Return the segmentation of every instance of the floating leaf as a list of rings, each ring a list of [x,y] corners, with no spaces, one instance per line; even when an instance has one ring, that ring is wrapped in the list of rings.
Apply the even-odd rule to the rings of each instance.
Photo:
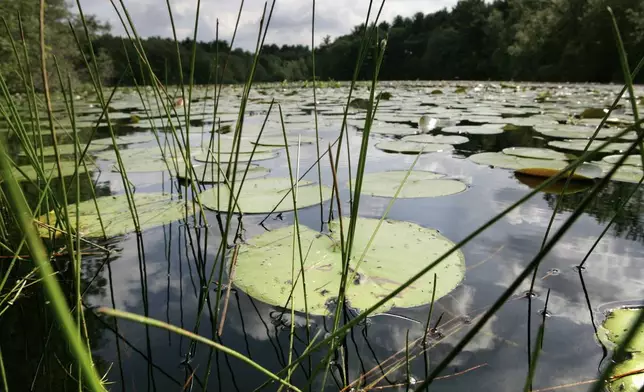
[[[414,135],[418,133],[417,129],[406,126],[396,126],[391,124],[381,125],[376,124],[371,128],[370,133],[373,134],[385,135],[394,136],[405,136]]]
[[[502,150],[503,153],[509,155],[513,155],[521,157],[538,159],[555,160],[565,160],[575,158],[567,154],[544,148],[518,147],[510,147]]]
[[[435,89],[431,91],[430,94],[435,95],[442,95],[443,93],[443,91],[439,89]]]
[[[75,146],[74,144],[62,144],[57,146],[60,155],[73,155]],[[97,145],[92,142],[87,149],[87,153],[103,150],[108,147],[104,145]],[[42,147],[42,156],[54,156],[55,154],[54,147],[52,146]],[[86,144],[81,142],[78,147],[78,153],[79,155],[85,150]],[[39,148],[35,147],[36,156],[40,156],[41,152]],[[22,151],[18,154],[21,156],[26,156],[26,152]]]
[[[503,126],[499,125],[479,125],[477,126],[453,126],[442,128],[441,131],[446,133],[465,134],[471,134],[475,135],[477,134],[484,135],[488,135],[499,134],[503,133]]]
[[[259,161],[273,159],[279,156],[278,152],[263,151],[261,152],[255,152],[254,154],[248,153],[239,153],[236,157],[232,156],[233,160],[236,158],[238,163],[253,161]],[[222,153],[212,152],[202,151],[195,155],[194,159],[201,162],[216,162],[218,158],[223,163],[230,162],[231,154]]]
[[[621,165],[616,171],[611,178],[611,180],[622,182],[638,183],[644,175],[642,167],[635,166],[629,165]],[[605,176],[611,169],[615,165],[602,161],[598,162],[593,162],[602,169],[602,176]]]
[[[144,156],[140,157],[132,157],[122,158],[123,167],[127,173],[148,173],[166,171],[168,168],[173,169],[175,165],[179,165],[184,166],[185,164],[183,159],[168,158],[168,165],[163,159],[159,158],[150,159],[150,158]],[[111,166],[111,172],[120,172],[120,168],[117,162]]]
[[[393,290],[455,245],[435,230],[406,222],[384,221],[365,255],[364,260],[357,268],[355,278],[349,282],[346,294],[349,305],[358,311],[362,311],[370,307]],[[291,276],[294,225],[265,233],[240,246],[237,261],[235,284],[252,297],[272,305],[288,307],[300,312],[304,311],[302,279]],[[306,279],[306,296],[309,314],[324,315],[338,293],[342,264],[339,220],[329,223],[330,237],[300,225],[301,248],[305,250],[304,271]],[[465,271],[464,257],[462,251],[458,250],[404,291],[381,307],[375,313],[382,313],[394,307],[407,308],[425,305],[431,300],[433,288],[433,273],[437,274],[435,299],[439,299],[453,290],[463,279]],[[356,224],[356,236],[354,240],[350,271],[354,270],[379,222],[375,219],[359,218]],[[346,231],[349,225],[349,218],[344,218],[343,225]],[[295,264],[296,275],[299,270],[299,261],[296,255]],[[292,291],[294,299],[289,304],[288,299]],[[293,282],[297,282],[292,290]]]
[[[426,171],[411,171],[404,186],[398,196],[398,198],[419,198],[443,196],[455,194],[465,191],[467,187],[463,182],[452,179],[444,179],[445,175]],[[388,197],[394,197],[397,191],[407,174],[407,171],[386,171],[388,172],[369,173],[365,174],[362,192],[371,196]]]
[[[486,152],[472,155],[468,158],[478,164],[508,169],[516,170],[524,174],[543,177],[549,177],[554,175],[569,165],[569,162],[560,160],[551,160],[527,158],[501,153]],[[576,169],[574,178],[594,178],[601,175],[601,169],[596,165],[584,163]]]
[[[567,195],[582,192],[590,188],[594,182],[592,181],[570,180],[566,188],[566,180],[559,180],[542,189],[540,192],[559,195],[565,190],[564,194]],[[515,172],[515,179],[533,189],[535,189],[548,179],[546,178],[523,174],[519,172]]]
[[[353,108],[361,109],[366,110],[368,109],[370,105],[370,101],[368,99],[356,98],[351,101],[350,100],[349,106]]]
[[[642,167],[642,157],[639,155],[629,155],[626,159],[623,164],[626,165]],[[603,161],[610,164],[616,164],[622,157],[622,155],[611,155],[603,158],[602,161]]]
[[[120,136],[115,138],[117,144],[130,144],[150,142],[155,141],[154,136],[149,134],[139,135],[135,134],[135,135]],[[112,146],[113,142],[111,138],[105,138],[101,139],[92,140],[92,144],[95,145]]]
[[[209,164],[205,165],[194,165],[193,168],[192,178],[196,179],[199,183],[216,183],[225,182],[228,165],[221,165],[221,170],[217,164]],[[256,165],[249,165],[246,173],[246,164],[237,164],[236,179],[237,181],[241,180],[245,173],[245,179],[249,180],[255,178],[264,177],[270,173],[269,169]],[[183,163],[179,165],[178,164],[176,170],[173,165],[171,169],[175,172],[175,176],[181,179],[186,180],[190,178],[186,171],[186,165]],[[232,182],[232,176],[227,180]]]
[[[548,143],[548,145],[557,148],[576,151],[584,151],[589,141],[583,140],[566,140],[564,141],[552,141]],[[631,145],[628,143],[610,143],[599,151],[606,153],[613,152],[617,152],[619,153],[627,150]],[[600,147],[600,146],[606,142],[594,140],[590,145],[588,151],[593,151]]]
[[[170,194],[154,193],[136,193],[133,200],[135,205],[141,230],[147,229],[169,223],[180,219],[186,215],[186,207],[184,202],[180,200],[172,200]],[[128,202],[126,195],[100,197],[96,199],[107,238],[135,231],[135,226],[132,219]],[[86,237],[102,237],[103,233],[100,224],[94,200],[87,200],[78,204],[80,226],[79,234]],[[54,211],[50,211],[48,221],[46,214],[37,219],[41,222],[47,222],[51,226],[55,226],[56,218]],[[68,209],[70,222],[76,222],[76,205],[70,205]],[[50,236],[47,228],[40,227],[41,236]],[[189,203],[188,203],[188,214],[193,214]]]
[[[34,180],[38,178],[37,170],[31,165],[23,165],[12,169],[13,175],[18,182],[29,180]],[[46,162],[42,168],[44,172],[45,178],[58,178],[59,176],[58,168],[56,162]],[[62,176],[65,177],[73,175],[76,171],[76,165],[74,161],[60,161]],[[85,172],[85,168],[83,165],[79,165],[78,170],[81,174]],[[87,168],[91,170],[91,166],[89,164]]]
[[[542,135],[554,138],[573,139],[590,139],[595,132],[595,128],[591,127],[575,125],[556,125],[552,126],[539,126],[535,127],[536,131]],[[613,137],[620,133],[621,129],[609,128],[602,128],[596,136],[597,139],[603,139]]]
[[[291,197],[282,198],[291,188],[291,182],[289,178],[267,178],[244,181],[241,193],[238,199],[234,212],[241,212],[246,214],[267,213],[275,208],[275,212],[293,211],[293,201]],[[229,187],[220,185],[207,190],[200,194],[202,204],[207,208],[218,211],[227,211],[230,192]],[[297,208],[304,208],[320,203],[320,194],[319,185],[309,181],[299,181],[297,193]],[[323,202],[331,198],[331,188],[321,185]],[[235,184],[234,193],[236,196],[241,184]]]
[[[467,137],[455,135],[433,135],[424,134],[418,135],[407,136],[401,139],[402,141],[409,142],[421,143],[444,144],[452,144],[450,145],[463,144],[469,142],[469,140]]]
[[[426,153],[447,151],[451,151],[455,148],[451,145],[447,144],[419,143],[398,140],[392,141],[383,141],[376,144],[375,147],[386,152],[391,152],[409,154]]]
[[[380,93],[376,96],[376,99],[383,100],[389,100],[392,98],[392,94],[389,92],[385,91]]]
[[[581,118],[590,119],[602,119],[608,112],[608,110],[601,108],[586,108],[580,115]]]
[[[283,136],[271,135],[265,136],[263,134],[258,143],[254,141],[250,143],[255,143],[259,146],[280,147],[286,146],[285,141]],[[287,140],[289,146],[297,146],[298,143],[303,144],[312,144],[316,142],[315,136],[308,136],[288,135],[286,140]]]
[[[607,345],[611,347],[617,347],[623,343],[626,337],[633,328],[637,328],[635,336],[629,345],[624,348],[629,355],[617,364],[610,377],[613,377],[633,372],[634,374],[610,380],[608,386],[608,390],[612,392],[639,392],[644,384],[644,373],[636,372],[644,367],[644,326],[640,325],[634,325],[642,310],[641,308],[620,308],[610,311],[600,329],[599,338]]]

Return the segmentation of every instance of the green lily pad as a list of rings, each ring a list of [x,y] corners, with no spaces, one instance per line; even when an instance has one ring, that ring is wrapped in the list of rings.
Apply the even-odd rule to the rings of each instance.
[[[504,131],[502,125],[479,125],[477,126],[453,126],[442,128],[441,131],[447,133],[462,134],[485,135],[489,135],[500,134]]]
[[[410,142],[421,143],[444,144],[452,144],[450,145],[463,144],[469,142],[469,140],[467,137],[455,135],[435,135],[424,134],[420,135],[405,136],[401,141]]]
[[[640,325],[637,328],[635,337],[626,348],[626,352],[630,354],[628,358],[618,363],[611,375],[611,379],[608,385],[608,390],[612,392],[636,392],[640,390],[644,384],[644,373],[639,373],[617,378],[616,376],[621,375],[644,368],[644,327]],[[607,345],[611,347],[616,347],[623,343],[630,330],[635,327],[634,324],[639,315],[643,310],[639,308],[619,308],[611,311],[606,318],[600,329],[599,338]]]
[[[535,128],[537,132],[545,136],[554,138],[573,139],[590,139],[595,132],[595,128],[586,126],[572,125],[551,125],[543,127],[539,126]],[[603,139],[613,137],[620,133],[621,129],[609,128],[602,128],[597,134],[596,139]]]
[[[468,158],[477,164],[520,171],[520,173],[536,176],[545,177],[549,177],[554,175],[569,165],[569,162],[561,160],[552,160],[528,158],[500,153],[487,152],[472,155]],[[576,168],[574,178],[583,179],[591,179],[601,176],[602,169],[594,164],[584,163]]]
[[[356,265],[378,224],[376,219],[358,218],[350,268],[356,272],[354,279],[348,283],[346,297],[350,306],[358,311],[364,311],[455,245],[443,236],[436,231],[406,222],[384,221],[360,265]],[[252,239],[240,246],[237,261],[235,284],[250,296],[275,306],[286,306],[300,312],[305,312],[302,279],[291,276],[294,226],[290,226],[268,232]],[[342,260],[340,245],[340,225],[338,220],[329,223],[331,235],[327,236],[301,225],[299,232],[301,247],[305,250],[304,270],[306,281],[308,313],[321,316],[328,312],[327,305],[333,302],[339,289]],[[424,305],[431,301],[433,286],[433,274],[437,274],[435,299],[441,298],[458,286],[464,277],[465,267],[463,254],[458,250],[392,300],[376,310],[375,314],[384,312],[392,308],[409,308]],[[294,260],[296,275],[300,271],[298,258]],[[344,231],[349,227],[349,218],[343,218]],[[293,301],[287,304],[294,280]],[[401,260],[405,260],[405,267],[401,268]]]
[[[150,142],[154,141],[155,139],[153,135],[146,134],[144,135],[140,135],[134,134],[136,135],[132,135],[122,136],[116,137],[117,144],[132,144]],[[102,139],[97,139],[92,141],[93,146],[94,145],[113,146],[112,138],[104,138]]]
[[[506,125],[506,120],[499,116],[488,116],[472,115],[468,115],[460,119],[461,123],[463,123],[462,127],[463,126],[483,125],[488,124],[492,125],[493,124],[501,124]]]
[[[248,153],[239,153],[236,158],[238,163],[244,162],[255,161],[259,161],[273,159],[279,156],[278,152],[263,151],[261,152],[255,152],[254,154]],[[212,152],[202,151],[195,155],[194,159],[201,162],[216,162],[218,158],[224,163],[230,161],[231,154],[220,153],[218,156],[216,152]],[[232,159],[235,159],[234,155]]]
[[[152,159],[144,156],[140,157],[134,157],[122,158],[122,162],[127,173],[148,173],[166,171],[170,168],[170,171],[174,169],[175,165],[181,166],[185,166],[184,160],[180,158],[168,158],[168,165],[161,157]],[[121,172],[118,163],[116,163],[111,166],[110,170],[113,172]]]
[[[614,181],[634,183],[638,183],[644,175],[642,167],[635,166],[629,165],[623,165],[618,168],[611,178]],[[614,165],[601,160],[600,162],[593,162],[602,169],[602,176],[604,176],[611,170]]]
[[[404,186],[400,192],[397,198],[419,198],[445,196],[460,193],[466,190],[467,186],[463,182],[452,179],[444,179],[445,175],[427,171],[411,171]],[[371,196],[388,197],[393,197],[402,183],[408,171],[386,171],[388,172],[369,173],[365,174],[362,192]]]
[[[584,140],[566,140],[562,141],[552,141],[547,144],[553,147],[567,150],[578,151],[583,151],[588,143],[588,141]],[[630,147],[630,143],[610,143],[605,147],[601,149],[601,152],[606,153],[615,152],[619,153],[625,151]],[[605,142],[595,140],[591,143],[588,151],[592,151],[595,150],[605,143]]]
[[[18,182],[30,180],[36,180],[38,176],[36,169],[31,165],[23,165],[16,168],[12,169],[13,176]],[[45,178],[58,178],[59,176],[58,168],[56,162],[46,162],[43,168]],[[62,176],[65,177],[73,175],[76,171],[76,166],[74,161],[60,161]],[[79,172],[84,173],[86,168],[82,165],[79,165],[78,170]],[[88,170],[92,167],[88,163]]]
[[[194,171],[191,175],[201,183],[216,183],[225,182],[225,175],[228,165],[222,165],[220,170],[218,164],[209,164],[207,165],[193,165]],[[257,165],[249,165],[246,173],[246,164],[237,164],[236,180],[241,180],[245,172],[246,174],[245,180],[267,176],[271,170]],[[186,181],[189,177],[187,174],[185,164],[176,165],[178,170],[171,166],[171,170],[176,171],[175,176]]]
[[[73,155],[75,144],[62,144],[58,146],[58,151],[60,155]],[[97,145],[92,142],[87,149],[87,153],[91,152],[103,150],[108,147],[104,145]],[[43,147],[42,152],[43,156],[55,156],[55,151],[53,146],[46,146],[48,147]],[[81,154],[85,150],[86,144],[81,142],[78,148],[78,154]],[[40,149],[36,147],[35,151],[37,156],[40,156]],[[18,154],[21,156],[26,156],[26,152],[22,151]]]
[[[123,160],[134,160],[145,161],[146,159],[151,160],[158,160],[162,159],[162,151],[157,147],[151,147],[147,148],[119,148],[119,154]],[[116,160],[116,154],[114,150],[107,150],[94,154],[97,159],[106,160]],[[165,153],[167,157],[175,150],[168,148]]]
[[[588,108],[584,110],[583,111],[580,115],[581,118],[590,119],[601,119],[605,116],[608,111],[608,110],[601,108]]]
[[[381,125],[377,124],[374,124],[369,132],[372,134],[386,135],[393,136],[405,136],[414,135],[418,133],[417,129],[406,126],[396,126],[392,124],[385,124]]]
[[[552,160],[566,160],[572,158],[567,154],[544,148],[518,147],[511,147],[501,150],[504,154],[527,158],[539,159]]]
[[[611,376],[617,378],[609,380],[608,387],[608,392],[639,392],[644,385],[644,374],[640,371],[644,366],[644,354],[638,352],[636,353],[630,353],[630,359],[617,364],[614,369]],[[618,377],[616,376],[632,373],[630,375],[622,377]]]
[[[429,153],[435,152],[450,151],[454,150],[453,146],[448,144],[418,143],[399,140],[393,140],[391,141],[383,141],[376,144],[375,147],[383,151],[388,152],[401,153],[406,154]]]
[[[141,231],[178,220],[185,216],[186,212],[183,200],[172,200],[171,195],[159,193],[136,193],[133,200],[137,211]],[[135,226],[132,219],[126,195],[100,197],[96,199],[107,238],[135,231]],[[88,200],[78,204],[79,212],[80,228],[79,233],[85,237],[102,237],[103,233],[100,225],[94,200]],[[55,226],[56,218],[54,211],[50,211],[48,221],[46,214],[37,219],[41,222],[48,222],[50,226]],[[70,205],[68,210],[70,215],[70,222],[76,222],[76,205]],[[50,236],[47,228],[40,227],[41,236]],[[193,212],[188,202],[189,214]]]
[[[642,159],[640,155],[629,155],[626,159],[623,164],[625,165],[642,167]],[[622,156],[620,155],[611,155],[603,158],[602,161],[603,161],[610,164],[615,164],[620,160]]]
[[[282,200],[283,195],[291,190],[291,180],[287,178],[266,178],[245,181],[234,211],[248,214],[267,213],[275,208],[275,213],[294,210],[292,197],[288,196]],[[229,186],[219,186],[206,190],[199,195],[204,206],[215,211],[227,211],[230,192]],[[319,185],[309,181],[300,181],[298,185],[297,200],[297,208],[304,208],[320,203],[320,194]],[[331,188],[321,185],[323,202],[331,198]],[[239,184],[235,184],[234,195],[239,191]]]
[[[250,143],[255,143],[259,146],[278,147],[282,147],[286,146],[284,138],[282,135],[263,135],[258,142],[253,141]],[[312,144],[316,142],[315,136],[311,136],[305,135],[301,136],[295,135],[288,135],[286,140],[289,146],[297,146],[299,142],[301,145],[308,144]]]
[[[274,148],[270,146],[265,146],[260,144],[256,145],[254,143],[256,139],[252,139],[242,138],[239,144],[239,153],[251,153],[255,150],[255,153],[260,152],[271,152]],[[219,151],[221,154],[228,153],[232,153],[237,151],[236,146],[233,145],[233,137],[227,138],[221,137],[214,139],[212,147],[210,149],[215,152]],[[282,140],[282,147],[283,145],[283,138]],[[232,148],[235,147],[235,150]]]

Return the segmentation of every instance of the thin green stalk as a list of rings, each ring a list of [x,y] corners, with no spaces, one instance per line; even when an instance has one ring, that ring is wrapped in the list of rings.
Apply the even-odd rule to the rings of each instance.
[[[524,387],[524,392],[532,392],[532,385],[537,365],[538,359],[543,347],[543,343],[545,331],[545,324],[547,316],[547,309],[549,300],[550,292],[549,288],[546,297],[545,304],[542,317],[542,322],[539,329],[536,342],[536,345],[532,355],[528,373]]]
[[[290,388],[294,391],[302,391],[285,380],[281,379],[273,373],[263,367],[240,353],[220,344],[191,332],[161,321],[131,313],[103,307],[96,311],[111,317],[119,318],[154,327],[167,330],[180,335],[209,346],[249,365],[256,370],[264,374],[273,380],[278,382],[284,386]]]
[[[67,305],[65,297],[59,284],[54,277],[54,272],[49,262],[46,251],[32,223],[33,218],[20,189],[19,185],[15,179],[6,158],[6,151],[3,143],[0,143],[0,165],[7,187],[12,208],[16,211],[15,215],[25,236],[34,261],[39,268],[45,290],[60,326],[73,354],[83,370],[84,379],[88,389],[97,392],[104,390],[99,376],[94,369],[91,358],[82,341],[76,333],[76,327],[71,317],[69,308]]]
[[[4,365],[3,354],[2,356],[2,351],[0,348],[0,374],[2,378],[4,391],[7,392],[11,391],[9,390],[8,381]]]
[[[316,149],[317,157],[320,158],[319,129],[317,103],[317,86],[316,73],[315,50],[315,22],[316,0],[312,0],[312,17],[311,22],[312,26],[311,31],[311,48],[312,70],[313,101],[313,107],[315,127]],[[318,159],[317,164],[318,184],[320,204],[320,222],[323,223],[324,219],[323,199],[322,188],[322,181],[320,161]]]
[[[307,344],[310,339],[310,322],[309,315],[304,263],[304,259],[301,242],[299,226],[300,225],[297,204],[297,195],[298,183],[293,180],[299,178],[299,156],[300,152],[298,147],[298,152],[297,171],[294,178],[291,162],[289,147],[289,142],[287,138],[282,109],[280,104],[278,104],[284,143],[285,143],[286,159],[289,172],[289,176],[291,183],[291,187],[295,190],[291,192],[294,209],[294,231],[297,235],[297,247],[300,264],[301,275],[302,279],[302,292],[304,303],[304,311],[306,319],[306,330]]]

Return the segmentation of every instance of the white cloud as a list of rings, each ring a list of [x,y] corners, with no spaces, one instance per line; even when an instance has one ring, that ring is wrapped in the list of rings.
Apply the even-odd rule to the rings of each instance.
[[[280,44],[294,44],[311,45],[311,25],[312,1],[290,0],[277,0],[266,42]],[[320,42],[325,35],[336,37],[350,32],[353,27],[363,22],[366,16],[370,1],[316,0],[316,44]],[[219,0],[203,0],[201,3],[198,32],[198,39],[211,40],[215,38],[217,19],[219,20],[219,35],[230,42],[240,6],[239,1]],[[165,0],[123,0],[139,34],[144,37],[157,35],[171,38],[172,30]],[[246,0],[242,13],[235,45],[247,49],[253,49],[255,44],[264,3],[262,0]],[[429,2],[418,0],[390,0],[385,3],[380,20],[391,21],[396,15],[411,16],[417,12],[429,13],[455,4],[457,0],[437,0]],[[192,35],[193,31],[197,0],[170,0],[177,33],[179,40]],[[99,19],[110,22],[113,27],[113,34],[120,35],[124,34],[124,30],[112,5],[106,0],[80,0],[84,13],[97,15]],[[375,16],[381,3],[374,1],[371,15]]]

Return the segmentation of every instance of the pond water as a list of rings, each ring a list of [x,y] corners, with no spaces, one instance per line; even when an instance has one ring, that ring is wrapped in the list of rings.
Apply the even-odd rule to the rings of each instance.
[[[204,278],[212,268],[221,239],[216,211],[205,211],[210,227],[193,227],[180,220],[143,231],[140,239],[133,234],[114,237],[104,244],[112,253],[85,256],[83,272],[88,327],[98,368],[108,376],[110,390],[149,391],[202,390],[251,391],[263,384],[266,377],[242,362],[198,344],[192,348],[188,339],[167,331],[93,314],[91,306],[105,306],[145,315],[211,337],[218,326],[211,323],[212,307],[199,316]],[[456,243],[531,190],[512,170],[477,164],[467,157],[482,152],[500,152],[507,147],[547,147],[550,141],[563,139],[537,132],[559,126],[592,128],[599,120],[583,117],[584,109],[608,107],[619,91],[620,86],[475,83],[383,83],[379,89],[392,93],[392,99],[380,102],[369,144],[366,173],[409,169],[417,155],[386,152],[374,145],[416,132],[417,120],[424,114],[439,120],[434,135],[454,135],[440,128],[499,124],[506,129],[494,134],[462,133],[469,140],[448,151],[421,154],[414,169],[440,173],[466,183],[467,191],[447,196],[395,200],[387,219],[411,222],[435,230]],[[595,336],[594,325],[599,326],[607,309],[642,300],[644,275],[641,265],[644,253],[643,191],[638,189],[588,259],[582,277],[576,268],[625,198],[638,184],[612,180],[538,267],[530,320],[532,349],[541,323],[546,294],[550,290],[544,341],[533,384],[535,390],[596,379],[607,355]],[[462,248],[466,266],[464,282],[434,304],[428,348],[424,355],[422,343],[431,297],[423,307],[393,309],[353,328],[344,351],[350,383],[365,375],[362,385],[374,390],[405,391],[407,376],[419,380],[452,349],[480,315],[487,310],[538,252],[555,205],[562,203],[553,225],[555,231],[587,194],[583,191],[565,196],[540,192]],[[528,370],[528,279],[432,385],[432,391],[516,391],[522,389]],[[34,293],[17,303],[0,321],[3,331],[2,350],[15,390],[63,390],[66,374],[64,348],[41,293]],[[290,321],[290,313],[246,295],[242,290],[232,288],[221,342],[274,372],[283,368],[288,360],[290,323],[296,322],[296,355],[302,352],[305,338],[304,315]],[[287,127],[303,130],[302,135],[314,136],[310,115],[313,102],[311,89],[260,85],[251,95],[245,126],[251,129],[262,122],[271,98],[281,103]],[[355,173],[365,111],[350,108],[348,133],[337,174],[343,214],[349,214],[349,167]],[[348,88],[318,90],[321,149],[325,150],[338,136]],[[165,191],[178,194],[185,192],[185,183],[176,181],[161,165],[158,171],[148,171],[157,161],[149,161],[145,172],[128,173],[137,193]],[[293,211],[276,214],[243,214],[243,241],[293,223]],[[193,125],[189,128],[191,144],[196,150],[211,134],[213,101],[203,98],[193,101]],[[98,197],[124,193],[120,175],[109,170],[115,161],[96,159],[101,171],[92,171]],[[139,124],[122,124],[117,129],[126,149],[158,146],[142,118]],[[128,119],[133,113],[143,118],[145,112],[131,91],[122,90],[114,97],[112,114]],[[330,201],[298,210],[300,223],[318,231],[329,218]],[[291,161],[303,172],[316,163],[316,144],[290,145]],[[390,198],[363,195],[360,204],[360,216],[379,219],[387,208]],[[242,89],[229,87],[224,88],[219,112],[222,123],[233,119]],[[276,147],[276,158],[253,162],[270,170],[269,176],[289,177],[285,149]],[[314,384],[316,390],[340,391],[342,362],[338,357],[323,389],[321,376]],[[632,120],[628,102],[623,98],[607,129],[620,129]],[[331,317],[311,316],[311,335],[330,331]],[[310,371],[306,360],[291,377],[294,385],[305,385]],[[329,159],[321,158],[321,183],[333,185]],[[353,96],[368,99],[368,90],[362,85]],[[413,360],[409,364],[409,376],[404,361],[406,345]],[[80,99],[77,110],[91,112],[89,103]],[[587,391],[590,385],[582,383],[565,391]],[[95,121],[97,113],[81,114],[80,120]],[[312,354],[313,368],[320,362],[324,352]],[[314,167],[303,179],[319,181]],[[141,143],[127,143],[131,135],[144,136]],[[394,260],[403,272],[411,260]],[[106,127],[100,127],[96,138],[108,136]],[[205,288],[214,300],[216,285]],[[159,128],[162,141],[171,134]],[[83,191],[80,198],[88,200],[92,193]],[[195,95],[202,97],[207,93],[201,87]],[[71,271],[62,274],[71,281]],[[552,148],[569,154],[575,151]]]

